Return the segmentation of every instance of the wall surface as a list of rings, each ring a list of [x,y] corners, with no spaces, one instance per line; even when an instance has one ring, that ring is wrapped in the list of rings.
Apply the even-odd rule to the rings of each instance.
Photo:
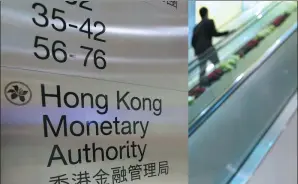
[[[166,183],[177,184],[187,183],[188,175],[187,142],[188,138],[187,107],[187,1],[180,1],[175,8],[161,1],[143,0],[102,0],[82,1],[40,0],[3,0],[1,4],[1,165],[1,183],[10,184],[37,184],[60,183],[66,184],[89,183],[115,183],[162,184]]]
[[[199,11],[201,7],[205,7],[208,8],[210,18],[214,19],[216,26],[219,28],[230,21],[230,20],[236,16],[241,13],[242,9],[242,1],[196,1],[196,22],[200,22],[201,21],[201,17],[200,16]]]

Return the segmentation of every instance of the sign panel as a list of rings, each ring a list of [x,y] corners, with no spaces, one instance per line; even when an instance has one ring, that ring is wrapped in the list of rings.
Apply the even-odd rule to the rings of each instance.
[[[3,0],[2,5],[2,47],[3,57],[8,58],[2,61],[2,66],[15,68],[36,70],[59,74],[78,75],[85,77],[98,78],[113,81],[119,81],[136,84],[160,87],[170,89],[178,89],[183,91],[188,88],[185,82],[187,70],[186,59],[188,55],[187,50],[187,7],[187,1],[179,1],[174,7],[166,1],[144,0],[95,0],[91,1],[31,0]],[[18,62],[21,55],[23,62]]]
[[[114,184],[118,183],[129,184],[137,183],[142,184],[157,183],[186,184],[188,181],[187,122],[187,5],[183,7],[183,0],[178,3],[134,0],[129,1],[103,0],[90,1],[4,0],[1,4],[1,156],[1,183],[12,184]]]
[[[1,151],[2,158],[1,162],[2,172],[1,183],[21,183],[25,184],[40,183],[56,183],[59,179],[69,183],[80,183],[76,180],[82,173],[90,183],[96,183],[102,177],[106,179],[108,183],[187,183],[187,139],[186,130],[187,114],[185,94],[180,92],[126,84],[122,84],[92,79],[64,76],[19,70],[2,69],[1,92]]]

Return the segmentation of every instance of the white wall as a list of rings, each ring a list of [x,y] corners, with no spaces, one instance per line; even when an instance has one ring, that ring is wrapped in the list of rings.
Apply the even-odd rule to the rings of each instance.
[[[242,9],[242,1],[196,1],[196,22],[200,22],[201,21],[201,17],[200,16],[199,11],[201,7],[205,7],[208,8],[210,18],[214,19],[215,22],[217,27],[219,28],[223,25],[228,22],[234,17],[241,13]]]

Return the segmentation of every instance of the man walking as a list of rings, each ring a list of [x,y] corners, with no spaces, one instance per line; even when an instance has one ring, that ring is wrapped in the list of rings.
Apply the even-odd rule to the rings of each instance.
[[[204,7],[200,9],[200,15],[202,19],[200,23],[196,25],[193,32],[192,43],[192,47],[193,47],[195,51],[195,55],[197,56],[199,60],[200,72],[200,76],[204,76],[205,75],[206,65],[209,59],[214,65],[220,62],[216,51],[212,44],[212,39],[213,37],[226,36],[230,34],[235,31],[231,31],[219,32],[217,31],[213,20],[208,18],[208,9]]]

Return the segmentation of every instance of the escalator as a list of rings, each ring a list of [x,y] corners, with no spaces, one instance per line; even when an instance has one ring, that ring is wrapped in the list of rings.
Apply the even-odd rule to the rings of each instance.
[[[258,16],[262,15],[260,14],[265,14],[278,5],[281,2],[267,1],[269,2],[263,1],[265,2],[260,2],[254,7],[248,10],[247,10],[240,15],[236,17],[229,22],[225,24],[218,28],[220,30],[229,30],[237,28],[238,31],[234,34],[230,36],[226,37],[218,37],[213,39],[213,43],[217,51],[218,50],[219,50],[226,45],[230,41],[243,32],[246,28],[251,27],[249,26],[253,24],[259,19]],[[188,53],[189,56],[188,61],[188,71],[190,71],[194,68],[196,67],[196,57],[195,57],[193,48],[190,46]]]
[[[221,60],[220,66],[215,66],[214,68],[222,67],[225,63],[236,59],[232,59],[236,54],[239,49],[245,45],[249,41],[254,39],[257,35],[270,27],[272,28],[272,23],[281,16],[285,14],[285,13],[289,13],[289,15],[282,24],[277,26],[273,30],[269,31],[269,34],[251,51],[245,56],[237,59],[237,66],[232,66],[231,71],[222,76],[210,85],[206,87],[204,85],[204,89],[199,95],[192,99],[192,101],[189,105],[189,125],[190,127],[202,117],[206,110],[211,108],[221,97],[228,90],[235,80],[245,72],[250,66],[254,64],[257,59],[261,57],[264,52],[287,30],[297,21],[297,4],[292,2],[282,2],[273,8],[257,22],[248,29],[232,40],[229,44],[217,52]],[[198,74],[194,75],[191,72],[189,75],[189,85],[191,89],[195,89],[194,85],[192,84],[194,80],[192,76],[197,77],[198,79]],[[202,88],[198,82],[195,84],[201,88]]]
[[[237,64],[237,68],[224,77],[230,80],[221,78],[216,87],[212,87],[213,92],[219,91],[217,97],[213,98],[214,103],[201,114],[190,127],[189,132],[189,183],[192,184],[202,183],[207,184],[223,184],[230,183],[241,167],[259,142],[264,136],[275,120],[294,94],[297,92],[297,11],[293,11],[281,25],[258,45],[255,49],[251,51]],[[231,85],[222,85],[221,81],[232,81]],[[201,95],[199,99],[203,99]]]
[[[225,43],[225,46],[215,46],[218,50],[218,54],[221,61],[225,60],[225,59],[231,55],[239,48],[253,37],[271,22],[278,16],[286,11],[290,11],[297,8],[297,4],[292,2],[285,2],[279,3],[281,2],[274,4],[273,4],[265,9],[259,14],[257,16],[257,20],[252,24],[244,30],[241,30],[237,35],[237,36],[231,39],[230,38],[228,43]],[[190,66],[189,67],[189,84],[188,82],[189,89],[193,88],[198,82],[199,81],[198,76],[199,70],[198,65],[198,61],[197,59],[193,61],[193,63],[197,63]],[[220,49],[217,47],[221,47]]]

